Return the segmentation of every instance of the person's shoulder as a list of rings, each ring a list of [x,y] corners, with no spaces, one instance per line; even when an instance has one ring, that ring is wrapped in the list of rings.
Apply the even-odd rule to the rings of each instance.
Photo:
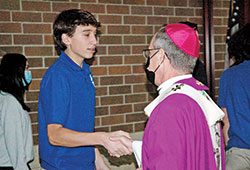
[[[221,74],[221,79],[228,78],[228,77],[235,78],[239,78],[237,77],[233,77],[241,73],[242,69],[242,66],[240,65],[235,65],[237,66],[233,66],[223,71],[222,76]]]
[[[71,76],[70,72],[62,61],[58,60],[50,66],[45,73],[40,84],[40,92],[46,88],[52,85],[53,83],[53,87],[58,85],[58,83],[64,82],[68,82]]]
[[[53,77],[57,77],[61,75],[63,75],[66,70],[66,67],[65,67],[63,62],[58,59],[47,69],[47,71],[45,73],[43,78],[46,79],[47,79],[52,76]]]
[[[170,95],[166,98],[167,102],[171,102],[171,104],[175,104],[178,105],[187,103],[193,101],[193,99],[187,95],[182,93],[174,93]]]
[[[54,63],[50,66],[49,67],[47,70],[47,72],[54,72],[61,71],[62,68],[63,70],[64,66],[64,65],[62,61],[58,58]]]
[[[20,104],[19,103],[15,97],[11,94],[6,92],[2,92],[1,90],[0,94],[2,102],[7,103],[14,104],[18,104],[16,103]]]
[[[231,75],[234,70],[235,70],[235,66],[234,66],[232,67],[231,67],[223,71],[222,75],[221,73],[221,78],[228,76],[230,76],[230,73]]]
[[[190,97],[184,94],[180,94],[176,93],[170,95],[161,102],[154,110],[151,116],[152,116],[152,121],[155,122],[162,124],[165,124],[170,121],[173,122],[177,122],[177,124],[181,124],[187,121],[190,121],[195,120],[196,116],[201,114],[200,113],[201,109],[196,101]]]
[[[194,107],[198,106],[197,102],[193,99],[187,95],[185,94],[177,93],[175,93],[170,95],[166,98],[160,103],[159,107],[167,110],[170,111],[184,113]]]
[[[4,92],[1,91],[0,94],[1,106],[5,108],[11,108],[12,110],[15,109],[22,110],[22,106],[21,105],[18,101],[12,94]]]

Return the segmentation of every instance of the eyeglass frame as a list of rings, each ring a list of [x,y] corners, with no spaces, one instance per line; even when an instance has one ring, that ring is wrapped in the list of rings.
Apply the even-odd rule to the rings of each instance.
[[[154,49],[146,49],[142,50],[143,54],[143,55],[147,60],[146,65],[147,63],[149,67],[150,61],[157,53],[158,53],[161,48],[156,48]],[[148,51],[152,51],[153,50],[157,50],[157,52],[156,52],[151,56],[146,55],[147,50]],[[160,66],[164,61],[164,58],[162,61],[153,72],[155,73],[159,68]],[[165,54],[168,59],[169,59],[167,53],[164,51]]]
[[[143,55],[147,60],[148,58],[151,59],[152,58],[159,52],[160,48],[156,48],[154,49],[146,49],[142,50],[143,54]],[[151,56],[147,56],[146,53],[148,50],[149,52],[153,50],[157,50],[157,52],[156,52]]]

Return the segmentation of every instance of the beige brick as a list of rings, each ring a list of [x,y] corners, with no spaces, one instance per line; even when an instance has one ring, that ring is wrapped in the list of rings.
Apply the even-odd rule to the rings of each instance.
[[[148,116],[147,116],[143,113],[139,113],[135,114],[127,114],[126,117],[126,122],[132,122],[145,121],[146,120]]]
[[[0,5],[1,3],[0,8],[0,9],[9,10],[19,10],[20,8],[20,1],[18,0],[0,0]]]
[[[42,78],[44,75],[46,71],[46,69],[30,69],[32,73],[32,78]]]
[[[74,9],[78,8],[78,4],[76,3],[57,3],[53,2],[52,5],[52,10],[58,12],[59,12],[70,9]]]
[[[148,7],[136,6],[132,6],[131,10],[132,12],[132,14],[143,15],[152,15],[153,12],[152,7]]]
[[[52,53],[52,47],[40,47],[34,46],[32,47],[25,47],[25,55],[30,56],[50,56],[54,55]]]
[[[101,77],[100,81],[101,83],[99,84],[104,85],[110,85],[119,84],[123,84],[123,77],[121,76],[109,76],[107,77]]]
[[[20,33],[21,31],[21,24],[19,23],[0,23],[0,32],[3,33]]]
[[[109,65],[118,64],[122,64],[122,56],[101,56],[100,59],[100,65]]]
[[[139,5],[144,5],[146,0],[135,0],[137,1],[133,0],[123,0],[123,3],[126,4]]]
[[[12,15],[13,21],[17,21],[32,22],[41,22],[42,18],[41,17],[41,13],[37,13],[23,12],[13,12]]]
[[[127,124],[123,125],[111,126],[111,131],[115,131],[122,130],[129,133],[133,132],[133,125],[131,124]]]
[[[118,104],[122,104],[123,102],[123,96],[109,96],[105,97],[101,97],[101,105],[107,105]]]
[[[25,11],[51,11],[51,9],[50,2],[45,2],[29,1],[23,1],[22,4],[22,9]]]
[[[110,106],[110,114],[116,114],[127,113],[132,112],[132,105],[130,104],[125,104],[127,105],[122,105]]]
[[[165,0],[156,0],[158,1],[154,0],[147,0],[147,4],[150,5],[157,5],[166,6],[167,5],[167,1]]]
[[[109,111],[107,106],[103,107],[104,106],[100,107],[96,107],[96,110],[95,114],[96,116],[100,116],[101,114],[101,116],[106,115],[108,115]]]
[[[110,86],[109,89],[109,93],[110,95],[121,94],[130,94],[131,92],[131,86],[126,85],[124,86]]]
[[[109,67],[109,75],[124,74],[130,74],[131,72],[131,67],[129,66],[113,66]]]
[[[43,43],[42,36],[40,35],[14,35],[14,44],[41,44]]]
[[[124,19],[124,23],[127,24],[145,24],[146,19],[145,18],[144,16],[125,16]]]
[[[112,116],[106,117],[102,117],[101,121],[102,123],[102,125],[107,125],[120,124],[125,122],[124,117],[123,115],[118,115],[120,116]]]
[[[128,103],[144,102],[146,101],[146,94],[134,94],[130,95],[126,95],[125,98],[125,102]]]
[[[105,6],[104,5],[90,4],[81,4],[81,9],[86,10],[92,13],[105,13]]]
[[[0,21],[10,21],[10,12],[8,11],[0,11]]]

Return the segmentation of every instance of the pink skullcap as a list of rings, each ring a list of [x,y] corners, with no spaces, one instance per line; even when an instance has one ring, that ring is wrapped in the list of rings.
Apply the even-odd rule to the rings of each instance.
[[[167,26],[165,28],[166,33],[173,42],[182,50],[186,53],[193,57],[198,58],[199,56],[199,52],[200,44],[199,39],[195,30],[188,26],[184,24],[177,23],[175,24],[167,24]]]

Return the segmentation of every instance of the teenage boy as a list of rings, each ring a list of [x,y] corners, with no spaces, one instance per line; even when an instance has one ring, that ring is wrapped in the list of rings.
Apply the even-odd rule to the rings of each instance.
[[[95,88],[93,78],[88,65],[83,60],[92,58],[96,51],[97,39],[97,32],[100,25],[96,20],[92,14],[86,11],[77,9],[72,9],[61,12],[57,17],[53,25],[53,34],[57,52],[60,56],[56,62],[49,68],[44,76],[40,86],[39,103],[38,109],[39,119],[39,153],[42,161],[41,165],[44,169],[53,170],[85,170],[104,169],[108,169],[100,155],[99,151],[93,147],[96,145],[102,145],[108,150],[110,154],[117,157],[131,153],[131,139],[128,133],[122,131],[118,131],[110,133],[100,132],[94,132],[95,100]],[[112,141],[109,139],[113,137],[119,140]]]

